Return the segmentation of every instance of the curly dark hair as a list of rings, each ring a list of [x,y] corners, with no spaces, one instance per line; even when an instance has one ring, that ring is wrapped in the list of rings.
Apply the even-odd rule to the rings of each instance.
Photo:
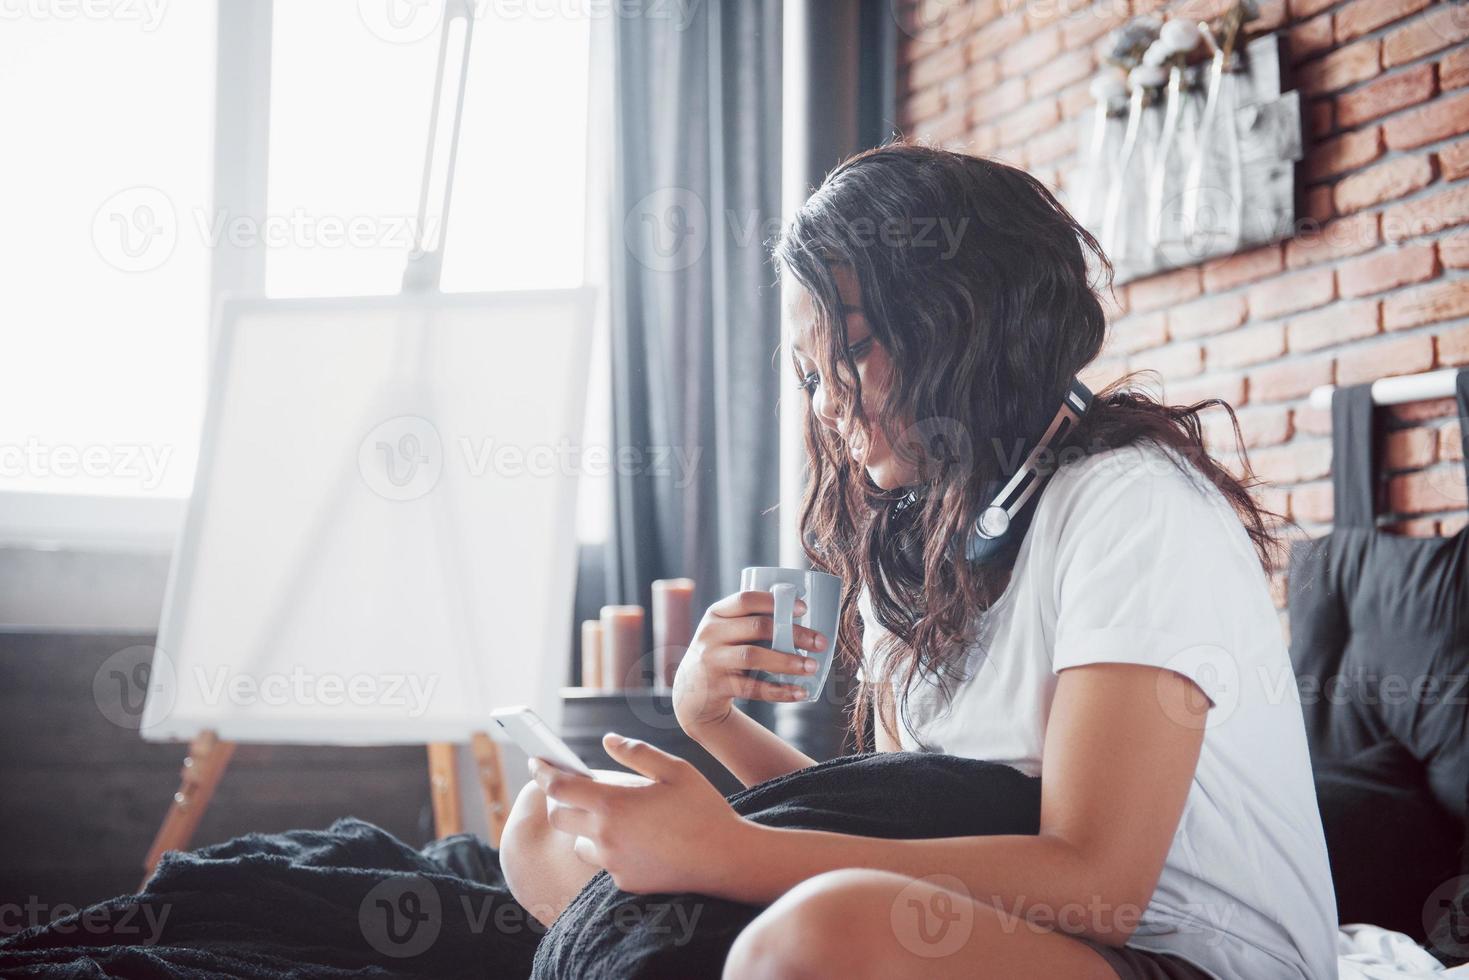
[[[828,395],[858,428],[879,425],[896,453],[907,454],[938,436],[967,443],[967,451],[943,453],[920,468],[922,485],[884,490],[847,453],[839,436],[808,411],[804,430],[810,469],[800,520],[805,550],[814,567],[841,576],[846,583],[836,646],[851,664],[862,655],[856,598],[866,585],[876,619],[894,638],[881,676],[902,698],[916,675],[942,679],[974,640],[975,617],[1001,595],[1009,579],[1010,563],[973,564],[954,545],[1024,454],[1014,449],[1035,444],[1077,374],[1099,354],[1107,325],[1097,290],[1110,289],[1111,267],[1096,241],[1034,176],[999,162],[904,141],[861,152],[836,166],[793,218],[774,247],[777,266],[810,294],[816,314],[810,342]],[[1251,496],[1252,477],[1232,408],[1217,398],[1182,407],[1163,404],[1127,376],[1101,391],[1067,443],[1094,452],[1148,441],[1171,452],[1179,466],[1191,465],[1228,498],[1267,566],[1275,559],[1274,520]],[[891,363],[889,395],[872,420],[863,412],[857,361],[847,348],[845,314],[833,268],[848,267],[861,288],[863,313]],[[1244,467],[1241,479],[1210,456],[1204,442],[1199,413],[1216,405],[1228,412]],[[853,734],[861,733],[872,704],[871,683],[861,685],[851,711]]]

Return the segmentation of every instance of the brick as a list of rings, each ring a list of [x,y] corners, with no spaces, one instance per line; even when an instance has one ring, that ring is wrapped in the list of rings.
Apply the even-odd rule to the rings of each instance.
[[[1091,43],[1130,18],[1130,14],[1127,3],[1087,6],[1060,22],[1063,48],[1068,50]]]
[[[1012,79],[992,86],[987,90],[974,96],[970,109],[971,123],[982,123],[996,119],[1025,105],[1026,99],[1024,79]]]
[[[1406,196],[1426,186],[1434,179],[1433,159],[1428,156],[1413,156],[1394,159],[1343,178],[1334,189],[1334,202],[1336,211],[1341,214],[1351,213],[1374,205]]]
[[[1290,273],[1251,287],[1247,296],[1251,315],[1255,319],[1269,319],[1313,308],[1329,302],[1336,297],[1334,274],[1330,268],[1319,268]]]
[[[944,88],[937,86],[911,93],[904,101],[902,108],[903,118],[911,125],[917,121],[937,115],[946,109],[948,104],[948,94]]]
[[[1462,140],[1442,148],[1437,155],[1440,170],[1445,181],[1455,181],[1469,175],[1469,140]]]
[[[1407,63],[1443,49],[1469,38],[1469,20],[1461,3],[1442,3],[1403,27],[1395,29],[1383,38],[1382,58],[1384,67],[1391,67]]]
[[[987,156],[993,154],[998,147],[998,129],[993,126],[980,126],[972,129],[970,133],[972,152],[977,155]]]
[[[1391,149],[1410,149],[1469,131],[1469,91],[1453,95],[1442,96],[1426,105],[1387,120],[1383,126],[1385,143]]]
[[[1292,358],[1257,368],[1248,374],[1248,392],[1251,403],[1280,401],[1303,397],[1319,386],[1333,384],[1335,376],[1335,363],[1332,357],[1318,357],[1309,359]]]
[[[998,63],[993,57],[978,62],[971,65],[966,72],[965,79],[971,98],[980,98],[990,89],[999,83]]]
[[[1417,427],[1389,433],[1384,441],[1384,463],[1387,468],[1393,470],[1403,470],[1418,469],[1437,461],[1437,431],[1424,427]]]
[[[1032,97],[1050,93],[1083,79],[1089,79],[1096,64],[1095,57],[1090,48],[1083,47],[1066,53],[1052,59],[1046,66],[1044,71],[1037,72],[1026,78],[1027,90]]]
[[[1423,102],[1433,96],[1436,91],[1434,65],[1421,64],[1385,76],[1337,97],[1335,103],[1337,124],[1344,128],[1355,128],[1368,121]]]
[[[1129,357],[1128,366],[1130,371],[1154,371],[1165,381],[1199,374],[1202,370],[1202,346],[1196,342],[1180,342],[1140,352]]]
[[[1437,454],[1440,459],[1451,462],[1459,462],[1465,458],[1466,444],[1461,421],[1454,421],[1442,427],[1437,430]]]
[[[1329,409],[1318,409],[1304,403],[1293,411],[1293,425],[1296,431],[1316,435],[1329,435],[1332,430],[1332,417]]]
[[[1330,93],[1374,77],[1380,72],[1380,40],[1370,39],[1337,48],[1319,59],[1303,65],[1298,72],[1298,87],[1304,94],[1311,95]]]
[[[1411,284],[1426,281],[1434,276],[1438,268],[1433,243],[1418,245],[1393,247],[1342,264],[1338,270],[1338,280],[1341,296],[1356,297],[1369,295]]]
[[[1331,49],[1334,43],[1332,21],[1330,13],[1325,13],[1296,24],[1288,30],[1287,35],[1289,56],[1292,62],[1299,63],[1315,57]]]
[[[1430,5],[1431,0],[1353,0],[1334,12],[1336,41],[1343,44],[1374,31],[1379,28],[1417,12]]]
[[[1285,244],[1286,265],[1293,269],[1325,261],[1357,255],[1374,247],[1380,242],[1377,213],[1365,212],[1322,224],[1308,220],[1302,222],[1296,237]]]
[[[1387,208],[1382,214],[1381,223],[1382,235],[1385,241],[1397,241],[1431,233],[1450,227],[1469,223],[1469,186],[1457,186],[1429,197],[1422,197]]]
[[[1437,282],[1408,291],[1395,293],[1383,301],[1383,325],[1388,330],[1402,329],[1469,315],[1469,279],[1451,279]]]
[[[1245,446],[1250,450],[1283,444],[1292,438],[1293,432],[1290,410],[1282,406],[1268,406],[1264,407],[1242,409],[1237,414],[1241,432]]]
[[[1330,480],[1299,485],[1290,492],[1290,513],[1296,520],[1311,523],[1330,523],[1334,515],[1334,490]]]
[[[1244,367],[1276,358],[1285,353],[1285,329],[1283,323],[1268,323],[1232,331],[1214,338],[1207,342],[1205,349],[1206,360],[1211,369]]]
[[[1099,391],[1124,376],[1127,372],[1125,358],[1117,357],[1095,359],[1078,373],[1080,378],[1092,391]]]
[[[1245,377],[1242,373],[1212,373],[1202,376],[1169,382],[1166,391],[1171,404],[1190,405],[1209,400],[1217,399],[1233,406],[1243,405],[1247,400]]]
[[[1414,424],[1434,419],[1457,416],[1456,400],[1450,396],[1445,398],[1402,404],[1388,407],[1388,414],[1395,423]]]
[[[1024,17],[1018,11],[994,20],[973,34],[967,44],[968,59],[973,63],[997,54],[1020,39],[1025,31]]]
[[[1469,84],[1469,48],[1461,47],[1446,54],[1439,64],[1439,85],[1445,90],[1452,90],[1464,87]]]
[[[1332,200],[1332,188],[1327,185],[1307,188],[1305,213],[1307,219],[1320,223],[1324,222],[1334,215],[1334,206]]]
[[[1128,302],[1132,311],[1143,312],[1182,302],[1199,295],[1201,291],[1199,270],[1194,267],[1188,267],[1148,278],[1134,281],[1128,285]]]
[[[1246,29],[1250,36],[1277,30],[1284,25],[1286,18],[1286,9],[1285,0],[1267,0],[1257,3],[1258,16],[1254,19],[1246,22]]]
[[[1008,78],[1026,74],[1048,63],[1062,51],[1060,27],[1052,27],[1029,33],[1022,39],[1006,48],[1000,55],[1000,69],[1003,76]]]
[[[1089,89],[1089,82],[1082,82],[1067,87],[1061,90],[1059,97],[1060,109],[1063,119],[1072,119],[1084,113],[1092,111],[1095,105]]]
[[[1168,313],[1169,335],[1177,339],[1201,337],[1232,329],[1242,324],[1247,317],[1247,305],[1243,294],[1233,293],[1215,296],[1205,296],[1195,301],[1173,307]]]
[[[1434,354],[1432,338],[1422,335],[1411,335],[1376,343],[1355,345],[1341,353],[1337,360],[1337,384],[1343,386],[1373,381],[1380,378],[1422,372],[1432,367]]]
[[[1109,354],[1128,354],[1167,343],[1166,315],[1161,311],[1126,317],[1112,322],[1106,348]]]
[[[1210,292],[1221,291],[1256,281],[1280,271],[1284,268],[1283,252],[1279,245],[1271,245],[1207,262],[1202,266],[1203,288]]]
[[[1025,155],[1028,168],[1034,173],[1036,167],[1074,154],[1077,148],[1077,126],[1059,125],[1039,134],[1028,141],[1025,146]]]
[[[1308,154],[1307,170],[1310,180],[1317,181],[1355,170],[1379,158],[1384,151],[1381,127],[1373,126],[1367,129],[1346,133],[1321,143]]]
[[[966,68],[965,51],[961,45],[949,45],[932,54],[919,59],[910,66],[908,73],[908,84],[911,89],[921,89],[962,74]]]
[[[1415,519],[1393,522],[1383,525],[1383,529],[1388,533],[1403,537],[1430,538],[1439,536],[1439,522],[1432,519]]]
[[[1297,442],[1290,445],[1263,449],[1251,455],[1251,462],[1256,473],[1262,478],[1273,484],[1295,484],[1316,480],[1329,475],[1331,459],[1331,444],[1329,440],[1313,440],[1306,442]]]
[[[1440,263],[1447,268],[1469,268],[1469,233],[1461,233],[1438,241],[1438,250]]]
[[[1001,119],[998,124],[999,137],[1002,144],[1017,144],[1059,122],[1059,113],[1058,104],[1055,99],[1045,99],[1033,103]]]
[[[1458,509],[1469,505],[1469,493],[1466,489],[1461,468],[1444,466],[1392,477],[1388,483],[1389,509],[1396,514],[1415,514]]]
[[[1327,136],[1335,129],[1335,109],[1333,101],[1329,98],[1323,98],[1312,102],[1308,107],[1306,124],[1308,132],[1316,141]]]
[[[1288,7],[1290,18],[1294,20],[1299,20],[1310,17],[1332,6],[1337,0],[1288,0]]]
[[[1442,367],[1460,367],[1469,366],[1469,325],[1439,333],[1435,338],[1435,344],[1437,351],[1437,366]],[[1456,407],[1451,403],[1449,414],[1457,413]]]
[[[947,143],[961,138],[967,132],[966,114],[961,106],[929,118],[917,121],[913,128],[913,133],[920,141],[936,143]]]
[[[1293,352],[1309,351],[1362,339],[1379,333],[1380,316],[1378,304],[1375,300],[1333,304],[1316,311],[1291,318],[1286,328],[1288,348]]]

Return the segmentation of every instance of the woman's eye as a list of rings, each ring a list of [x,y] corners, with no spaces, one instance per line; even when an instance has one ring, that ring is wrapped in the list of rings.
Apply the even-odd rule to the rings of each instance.
[[[813,371],[804,375],[798,383],[798,389],[810,394],[814,392],[815,388],[819,385],[819,374]]]

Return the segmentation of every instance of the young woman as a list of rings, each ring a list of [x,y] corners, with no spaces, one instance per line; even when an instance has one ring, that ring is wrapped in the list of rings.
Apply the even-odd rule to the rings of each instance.
[[[797,631],[800,646],[852,656],[863,675],[856,726],[871,718],[879,751],[934,751],[1005,763],[1042,780],[1039,834],[900,841],[764,827],[742,819],[690,766],[647,745],[608,735],[608,753],[654,782],[643,786],[607,785],[532,764],[535,781],[517,802],[502,851],[514,894],[549,922],[600,866],[629,892],[696,892],[769,906],[734,944],[727,977],[1201,978],[1318,980],[1335,976],[1335,907],[1296,687],[1262,565],[1272,543],[1266,519],[1242,484],[1203,450],[1197,406],[1173,408],[1119,386],[1099,394],[1065,441],[1019,540],[986,562],[965,558],[971,525],[1054,418],[1077,373],[1099,354],[1105,329],[1091,274],[1107,267],[1094,241],[1034,178],[997,162],[897,143],[855,156],[831,172],[778,243],[799,385],[811,399],[806,438],[811,473],[801,521],[811,564],[843,577],[849,589],[837,638]],[[773,632],[768,593],[729,595],[708,610],[678,675],[674,698],[680,724],[748,786],[814,762],[740,711],[733,699],[794,700],[792,690],[751,679],[749,669],[796,672],[802,661],[757,645]],[[926,937],[963,922],[961,941],[927,948],[898,926],[909,913],[933,917]]]

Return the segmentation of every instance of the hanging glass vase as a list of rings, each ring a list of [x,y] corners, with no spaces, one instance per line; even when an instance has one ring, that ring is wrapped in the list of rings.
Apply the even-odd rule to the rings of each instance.
[[[1185,182],[1182,214],[1185,246],[1190,259],[1196,261],[1212,255],[1228,254],[1237,250],[1241,242],[1243,197],[1240,139],[1236,126],[1237,104],[1237,77],[1229,69],[1230,51],[1217,46],[1207,30],[1204,36],[1214,52],[1208,68],[1205,104],[1199,124],[1198,139]]]
[[[1189,168],[1196,155],[1200,120],[1200,100],[1190,88],[1187,69],[1180,65],[1171,67],[1164,99],[1163,122],[1158,146],[1148,180],[1147,221],[1149,246],[1158,258],[1160,267],[1172,267],[1190,263],[1186,242],[1183,195]]]
[[[1145,197],[1149,174],[1158,148],[1161,127],[1160,112],[1149,86],[1135,79],[1129,102],[1126,130],[1107,197],[1102,224],[1102,245],[1122,278],[1131,278],[1152,268],[1152,251],[1148,241]]]

